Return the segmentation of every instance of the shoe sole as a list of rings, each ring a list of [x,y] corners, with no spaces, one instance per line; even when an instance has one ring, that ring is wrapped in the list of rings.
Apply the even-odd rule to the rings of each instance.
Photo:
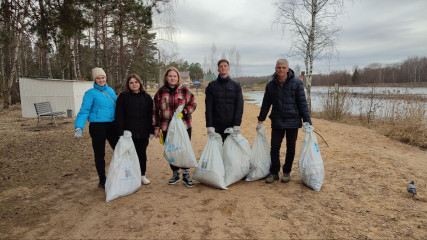
[[[141,182],[142,185],[148,185],[152,182],[145,183]]]
[[[194,187],[194,183],[193,185],[188,185],[187,182],[186,184],[184,180],[183,182],[186,186],[190,188]]]
[[[182,180],[180,179],[172,183],[170,182],[167,183],[170,185],[174,185]]]
[[[269,181],[267,178],[265,182],[268,184],[270,184],[274,183],[274,182],[279,180],[279,178],[275,179],[277,178],[274,178],[273,181]]]
[[[267,184],[271,184],[275,182],[275,181],[279,181],[277,180],[275,180],[271,182],[267,181],[266,182]]]
[[[287,183],[290,182],[290,178],[287,180],[283,180],[285,179],[281,178],[281,182],[283,183]]]

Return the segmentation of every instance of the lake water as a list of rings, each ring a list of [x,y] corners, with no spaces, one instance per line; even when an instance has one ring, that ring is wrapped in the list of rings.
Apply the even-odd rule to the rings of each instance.
[[[351,96],[346,98],[349,104],[349,112],[354,115],[358,115],[367,112],[370,106],[377,105],[376,115],[382,116],[387,112],[389,112],[391,107],[396,105],[401,109],[413,106],[413,104],[403,100],[393,100],[378,98],[372,99],[366,96],[373,91],[375,93],[383,93],[389,91],[393,93],[403,93],[414,94],[427,100],[427,88],[412,88],[390,87],[377,87],[373,88],[367,87],[340,87],[340,91],[344,90],[351,93]],[[328,91],[333,91],[334,87],[311,87],[312,111],[318,112],[323,110],[323,103],[327,97]],[[261,106],[264,93],[264,91],[253,91],[244,93],[245,98],[249,99],[246,102]],[[427,112],[427,101],[423,102],[424,106]],[[427,117],[426,113],[425,117]]]

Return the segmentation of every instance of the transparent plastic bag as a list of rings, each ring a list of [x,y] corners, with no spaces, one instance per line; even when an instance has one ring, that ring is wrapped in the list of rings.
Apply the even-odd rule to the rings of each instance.
[[[198,181],[201,183],[222,189],[227,189],[225,182],[225,172],[224,165],[222,157],[222,139],[219,133],[215,133],[214,137],[209,137],[209,139],[200,158],[198,165],[193,174],[193,179]]]
[[[188,135],[187,130],[181,118],[184,105],[180,105],[176,110],[170,123],[168,129],[167,136],[165,142],[165,147],[164,156],[167,161],[171,164],[177,167],[192,168],[197,167],[197,163],[196,158],[193,151],[190,139]]]
[[[134,193],[141,187],[141,173],[139,161],[135,148],[134,144],[131,137],[132,135],[130,131],[124,131],[124,134],[120,138],[115,148],[108,172],[105,186],[106,198],[106,203],[117,198]]]
[[[269,174],[271,165],[270,146],[267,137],[266,127],[262,126],[257,132],[251,152],[251,163],[249,171],[244,181],[254,181],[265,178]]]
[[[250,151],[251,153],[250,145],[247,139],[240,134],[235,134],[232,128],[228,128],[223,132],[231,134],[226,138],[224,143],[223,150],[223,159],[225,171],[225,181],[226,187],[244,178],[248,174],[251,161]]]
[[[317,140],[314,130],[313,126],[305,122],[303,125],[303,130],[305,134],[305,137],[301,147],[299,161],[299,167],[300,175],[304,183],[309,187],[316,191],[320,191],[323,183],[324,177],[324,166]]]

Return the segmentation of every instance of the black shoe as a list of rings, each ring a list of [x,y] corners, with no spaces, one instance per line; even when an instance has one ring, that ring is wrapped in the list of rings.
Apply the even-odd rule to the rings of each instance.
[[[104,189],[105,189],[105,182],[99,182],[98,187]]]
[[[191,179],[189,174],[184,174],[183,177],[183,181],[186,186],[192,188],[190,187],[194,187],[194,183],[193,183],[192,179]]]
[[[173,185],[174,184],[175,184],[180,181],[179,171],[175,171],[174,170],[173,175],[170,179],[168,183],[169,184]]]

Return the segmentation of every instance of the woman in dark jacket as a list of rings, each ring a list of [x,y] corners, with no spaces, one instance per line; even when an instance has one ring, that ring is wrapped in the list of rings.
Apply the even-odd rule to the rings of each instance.
[[[145,177],[147,156],[146,155],[146,151],[149,141],[154,135],[154,129],[152,125],[152,116],[153,102],[151,97],[145,90],[139,76],[135,74],[131,74],[127,79],[124,91],[119,96],[116,103],[115,119],[119,136],[123,135],[124,130],[129,130],[132,134],[132,139],[134,143],[139,160],[141,171],[141,178],[142,184],[148,184],[151,182]]]

